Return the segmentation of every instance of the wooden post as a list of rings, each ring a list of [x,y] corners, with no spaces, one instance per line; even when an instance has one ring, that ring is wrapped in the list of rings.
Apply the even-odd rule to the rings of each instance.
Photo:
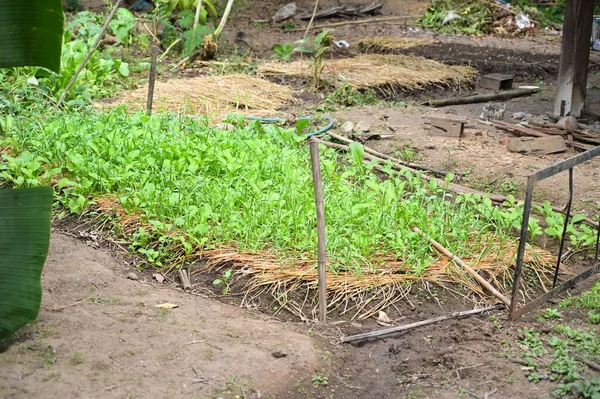
[[[310,139],[309,142],[311,158],[315,197],[318,237],[318,279],[319,301],[319,308],[320,322],[326,323],[327,308],[326,287],[326,231],[324,211],[323,189],[320,169],[319,144],[318,140]]]
[[[569,115],[580,117],[584,108],[589,61],[593,14],[595,2],[588,0],[567,0],[564,23],[557,95],[555,102],[554,113],[561,116]]]
[[[159,49],[157,46],[153,46],[152,51],[152,55],[150,72],[149,79],[148,91],[147,102],[147,114],[151,116],[155,82],[156,78],[157,60]]]

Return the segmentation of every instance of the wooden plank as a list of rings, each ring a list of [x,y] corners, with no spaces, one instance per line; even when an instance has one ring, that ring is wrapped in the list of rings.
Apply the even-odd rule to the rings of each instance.
[[[495,90],[508,90],[512,88],[514,77],[510,75],[502,74],[498,73],[495,73],[482,76],[479,83],[480,87]]]
[[[466,118],[462,118],[450,116],[430,116],[426,122],[431,125],[431,135],[450,137],[460,138],[462,136],[464,129],[464,125],[467,121]]]
[[[518,135],[522,135],[536,137],[548,137],[549,135],[528,127],[507,122],[503,121],[492,121],[492,125],[501,129],[510,131],[510,132]]]
[[[585,101],[589,61],[590,51],[589,41],[592,31],[592,25],[595,1],[586,0],[567,0],[563,29],[563,34],[557,93],[554,109],[554,113],[561,116],[571,115],[577,117],[582,115]]]

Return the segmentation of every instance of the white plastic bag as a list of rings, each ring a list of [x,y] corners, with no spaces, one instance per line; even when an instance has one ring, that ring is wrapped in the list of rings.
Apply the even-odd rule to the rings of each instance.
[[[442,23],[442,25],[445,25],[450,22],[454,20],[462,18],[457,14],[451,11],[448,11]]]
[[[530,19],[528,15],[522,12],[520,12],[520,13],[516,15],[515,20],[517,26],[520,30],[529,28],[531,24],[531,23]]]

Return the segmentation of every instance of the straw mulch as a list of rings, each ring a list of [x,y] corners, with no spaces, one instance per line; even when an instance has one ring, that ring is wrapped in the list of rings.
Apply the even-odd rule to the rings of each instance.
[[[402,50],[435,43],[434,40],[422,38],[394,37],[368,37],[359,41],[358,44],[359,50],[364,53],[396,53]]]
[[[421,57],[401,55],[382,54],[368,54],[350,58],[325,60],[321,79],[333,85],[348,84],[357,90],[366,89],[375,89],[385,94],[392,95],[396,90],[413,91],[432,86],[448,87],[458,90],[471,86],[477,75],[476,69],[466,66],[451,66]],[[311,74],[311,65],[306,61],[296,61],[287,63],[279,62],[270,62],[259,66],[258,73],[264,76],[283,76],[309,78]]]
[[[153,109],[159,112],[166,111],[177,112],[184,111],[190,114],[202,114],[211,115],[229,112],[250,110],[255,114],[270,114],[292,101],[293,91],[290,87],[276,84],[263,79],[246,75],[239,74],[237,75],[209,76],[170,80],[166,82],[156,82],[154,94]],[[148,91],[148,86],[146,84],[135,90],[126,92],[108,106],[111,107],[125,104],[131,110],[145,110]],[[108,104],[99,104],[101,108]]]
[[[341,314],[350,314],[352,319],[365,319],[401,300],[410,301],[409,293],[411,284],[416,282],[433,283],[467,300],[477,303],[496,301],[469,275],[453,262],[441,256],[420,275],[411,272],[409,265],[395,259],[381,258],[381,265],[362,273],[343,271],[335,273],[327,272],[328,311],[339,310]],[[221,249],[203,252],[203,257],[208,260],[206,268],[211,269],[223,264],[229,267],[237,267],[240,273],[250,277],[243,303],[249,306],[264,292],[270,292],[279,303],[280,308],[286,308],[302,318],[310,319],[303,313],[306,303],[310,304],[309,289],[317,289],[318,274],[314,260],[304,259],[283,259],[275,254],[267,252],[253,253],[242,253],[232,249]],[[474,255],[462,259],[485,278],[500,291],[510,296],[514,259],[518,244],[515,240],[499,251],[489,252],[483,256]],[[551,263],[556,257],[543,249],[529,247],[525,253],[526,274],[532,277],[529,282],[545,291],[548,285],[552,271]],[[290,294],[303,287],[307,288],[305,304],[294,302]],[[524,294],[529,298],[528,287],[524,287]],[[565,274],[572,274],[567,270],[561,270]]]
[[[328,311],[338,310],[341,315],[348,314],[354,319],[365,319],[401,300],[410,301],[409,291],[412,283],[434,284],[453,294],[475,303],[487,303],[497,301],[455,263],[441,255],[429,265],[423,273],[415,275],[408,264],[382,254],[378,259],[372,259],[374,266],[370,270],[327,272]],[[176,266],[198,259],[207,261],[205,266],[194,273],[224,266],[238,270],[236,274],[249,277],[242,306],[252,306],[263,293],[270,293],[279,304],[280,309],[287,309],[306,321],[312,318],[304,314],[305,308],[310,308],[313,298],[309,293],[316,291],[318,279],[316,260],[310,255],[291,258],[280,253],[266,251],[244,252],[232,247],[207,250],[196,246],[190,254],[179,244],[168,249],[173,257],[164,263]],[[485,253],[464,257],[463,260],[506,296],[510,296],[513,268],[518,241],[505,242],[501,246],[495,234],[489,234],[484,245],[487,249]],[[528,246],[525,255],[524,282],[522,292],[525,298],[532,299],[532,289],[546,291],[550,287],[555,256],[546,250]],[[152,227],[142,221],[138,215],[128,214],[115,196],[109,195],[95,199],[91,210],[106,216],[101,229],[112,219],[120,224],[120,232],[126,236],[131,235],[141,227],[151,231]],[[304,292],[306,296],[303,303],[294,302],[294,292]],[[574,274],[564,266],[561,270],[562,276]],[[173,230],[173,236],[186,235]]]

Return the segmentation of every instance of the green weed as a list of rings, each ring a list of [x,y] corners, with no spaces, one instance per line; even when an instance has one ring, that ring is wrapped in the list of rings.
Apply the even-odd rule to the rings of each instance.
[[[547,320],[555,320],[561,317],[561,316],[560,312],[556,309],[551,308],[547,308],[541,318]]]
[[[223,285],[223,292],[222,290],[223,295],[227,295],[229,293],[230,289],[230,281],[232,273],[231,269],[227,270],[223,274],[221,279],[216,279],[212,282],[214,286]]]
[[[589,290],[577,297],[570,297],[565,299],[560,302],[560,307],[566,307],[570,306],[583,307],[592,310],[600,310],[600,280]]]
[[[322,386],[326,386],[329,384],[328,379],[328,377],[319,375],[314,375],[312,378],[312,382],[315,387]]]
[[[288,61],[295,50],[294,45],[291,43],[284,43],[282,44],[275,44],[272,49],[274,53],[271,56],[271,58],[275,58],[280,59],[284,61]]]
[[[380,101],[377,97],[374,91],[370,90],[363,91],[359,91],[347,84],[345,84],[339,87],[325,98],[325,103],[328,104],[342,106],[346,107],[367,105],[376,103]]]

